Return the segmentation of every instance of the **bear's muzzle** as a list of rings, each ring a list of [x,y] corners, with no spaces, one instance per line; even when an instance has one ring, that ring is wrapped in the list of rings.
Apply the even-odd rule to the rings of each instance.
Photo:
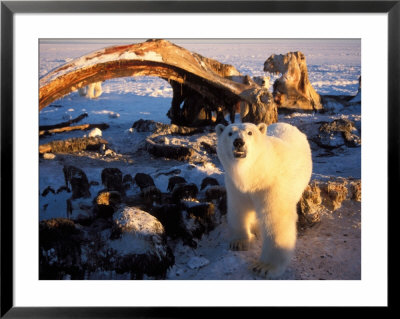
[[[241,138],[236,138],[233,142],[233,147],[234,145],[233,152],[233,156],[236,158],[245,158],[247,153],[245,146],[245,141]]]

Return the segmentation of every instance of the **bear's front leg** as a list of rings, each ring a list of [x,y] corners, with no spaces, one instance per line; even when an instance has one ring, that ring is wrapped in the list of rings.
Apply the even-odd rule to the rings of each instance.
[[[248,250],[250,242],[251,234],[250,228],[255,220],[255,211],[249,196],[240,192],[232,185],[226,181],[227,195],[227,209],[228,211],[227,218],[229,229],[230,239],[231,237],[230,246],[231,250],[239,251]]]
[[[261,205],[260,209],[256,212],[260,222],[260,227],[262,242],[262,251],[258,262],[251,266],[252,269],[255,273],[268,279],[275,279],[283,274],[291,260],[295,249],[297,233],[296,225],[297,219],[296,205],[295,204],[274,198],[268,201],[268,203]]]

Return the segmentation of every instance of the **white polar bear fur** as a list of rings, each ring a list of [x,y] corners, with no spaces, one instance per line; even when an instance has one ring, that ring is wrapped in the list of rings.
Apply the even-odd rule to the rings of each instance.
[[[102,94],[102,82],[100,81],[101,82],[96,82],[92,83],[85,87],[81,88],[79,88],[79,92],[80,96],[84,96],[91,99],[94,99],[98,97]]]
[[[227,194],[228,213],[227,217],[231,235],[231,248],[235,250],[246,250],[253,236],[251,231],[254,223],[258,224],[258,229],[262,242],[262,252],[258,263],[252,269],[268,278],[276,278],[284,272],[294,252],[297,234],[296,229],[297,215],[296,206],[310,180],[312,169],[311,150],[306,136],[295,127],[285,123],[277,123],[267,126],[263,123],[257,126],[249,123],[241,124],[232,124],[226,127],[220,124],[216,128],[218,138],[217,153],[225,171],[225,183]],[[245,142],[246,158],[236,158],[233,154],[234,147],[232,142],[237,138],[241,138]]]

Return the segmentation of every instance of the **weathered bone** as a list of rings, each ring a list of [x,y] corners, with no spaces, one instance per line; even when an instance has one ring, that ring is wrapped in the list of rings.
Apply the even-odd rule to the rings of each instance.
[[[280,78],[275,81],[273,93],[275,102],[277,103],[279,108],[314,111],[324,109],[319,95],[314,89],[309,81],[305,55],[301,52],[297,51],[298,52],[289,52],[286,54],[272,55],[264,62],[264,71],[274,74],[283,74]]]
[[[234,113],[237,105],[241,102],[250,105],[247,121],[272,123],[277,121],[277,115],[276,106],[270,93],[255,83],[239,83],[227,77],[241,77],[240,73],[232,66],[204,57],[164,40],[149,40],[142,43],[128,45],[108,47],[78,58],[52,71],[40,79],[39,100],[39,111],[55,100],[71,92],[93,83],[119,77],[136,76],[155,76],[165,79],[171,83],[175,82],[198,93],[214,108],[219,107],[226,113]],[[180,98],[174,96],[171,111],[176,111]]]

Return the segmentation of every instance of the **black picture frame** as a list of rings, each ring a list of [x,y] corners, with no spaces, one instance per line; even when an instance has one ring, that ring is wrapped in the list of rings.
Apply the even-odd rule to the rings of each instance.
[[[226,316],[226,308],[212,308],[207,307],[194,309],[189,307],[135,308],[125,307],[121,308],[105,307],[63,307],[58,308],[36,307],[30,308],[14,307],[13,298],[13,162],[13,18],[15,13],[110,13],[114,14],[130,12],[149,13],[180,13],[201,12],[210,13],[239,12],[254,13],[258,12],[273,13],[388,13],[388,19],[388,159],[388,218],[392,218],[389,213],[398,213],[396,184],[399,180],[399,162],[400,126],[398,125],[400,104],[400,0],[394,1],[78,1],[1,1],[1,194],[1,317],[12,318],[130,318],[168,318],[204,316],[208,313],[218,316]],[[249,316],[249,308],[234,309],[235,314]],[[302,308],[290,308],[298,316],[309,310]],[[390,296],[388,300],[389,310],[391,303]],[[260,310],[260,308],[252,308],[251,310]],[[388,225],[390,235],[390,225],[390,221]]]

